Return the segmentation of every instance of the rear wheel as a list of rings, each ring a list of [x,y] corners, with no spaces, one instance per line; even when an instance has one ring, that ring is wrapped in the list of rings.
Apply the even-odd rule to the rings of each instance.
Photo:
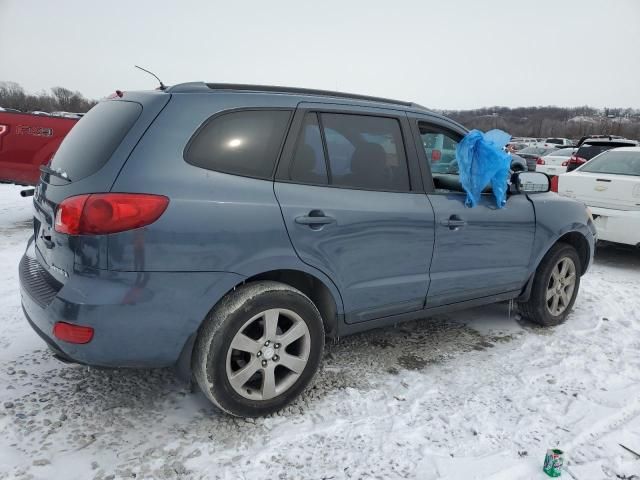
[[[525,319],[544,326],[552,326],[557,325],[565,321],[575,301],[579,288],[581,263],[575,248],[568,244],[558,243],[551,248],[538,267],[535,274],[529,300],[519,304],[520,313]]]
[[[201,389],[213,403],[232,415],[250,417],[269,414],[282,408],[300,394],[309,383],[318,369],[324,344],[324,330],[321,316],[312,301],[298,290],[278,282],[264,281],[245,285],[228,294],[212,311],[203,325],[196,340],[192,362],[195,377]]]

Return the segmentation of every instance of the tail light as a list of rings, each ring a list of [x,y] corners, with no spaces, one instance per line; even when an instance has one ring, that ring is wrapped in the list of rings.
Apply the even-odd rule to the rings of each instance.
[[[441,151],[433,148],[431,156],[431,160],[432,162],[436,162],[440,160],[441,158]]]
[[[103,194],[88,194],[70,197],[64,200],[57,208],[55,219],[55,231],[65,234],[74,235],[101,235],[121,232],[146,226],[156,221],[168,207],[169,199],[165,196],[146,194],[116,193],[107,193]]]
[[[94,329],[91,327],[76,325],[64,322],[56,322],[54,325],[53,332],[54,336],[60,340],[70,343],[77,344],[84,344],[88,343],[92,340],[94,333]]]
[[[587,160],[581,157],[575,155],[570,156],[569,165],[575,165],[579,166],[587,162]]]
[[[553,176],[551,179],[550,186],[550,190],[557,193],[558,192],[559,176]]]
[[[545,165],[545,162],[543,158],[539,157],[537,157],[536,160],[536,164],[539,165]]]
[[[8,126],[6,125],[0,124],[0,137],[8,131]]]

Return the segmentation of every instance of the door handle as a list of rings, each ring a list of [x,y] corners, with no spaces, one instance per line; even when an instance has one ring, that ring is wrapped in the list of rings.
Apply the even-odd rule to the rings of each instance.
[[[457,230],[458,228],[466,226],[467,222],[456,215],[452,215],[448,219],[440,221],[440,225],[448,227],[451,230]]]
[[[324,215],[323,211],[317,210],[311,210],[308,215],[296,217],[295,222],[302,225],[306,225],[312,228],[320,228],[324,225],[330,224],[335,222],[335,218],[328,216]]]

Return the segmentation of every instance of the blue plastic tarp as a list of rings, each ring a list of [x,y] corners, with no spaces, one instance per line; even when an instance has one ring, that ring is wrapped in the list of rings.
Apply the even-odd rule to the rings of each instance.
[[[487,186],[491,184],[497,207],[502,208],[506,203],[506,195],[511,159],[510,155],[502,149],[510,141],[511,137],[507,132],[496,129],[485,133],[478,130],[471,130],[458,144],[456,150],[456,156],[459,168],[460,181],[467,194],[465,205],[469,207],[474,207],[479,203],[482,192]]]

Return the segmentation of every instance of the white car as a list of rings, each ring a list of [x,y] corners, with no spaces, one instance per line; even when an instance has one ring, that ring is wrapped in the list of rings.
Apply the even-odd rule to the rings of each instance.
[[[536,171],[544,173],[550,176],[559,175],[567,171],[568,162],[571,156],[576,150],[576,148],[560,148],[549,153],[539,158],[536,162]]]
[[[574,145],[574,143],[572,140],[565,138],[550,137],[550,138],[545,139],[544,143],[547,144],[555,144],[558,148],[565,147],[570,147]]]
[[[640,147],[622,147],[609,150],[602,153],[572,172],[563,174],[558,177],[558,193],[584,202],[591,210],[599,239],[624,244],[640,246]]]

